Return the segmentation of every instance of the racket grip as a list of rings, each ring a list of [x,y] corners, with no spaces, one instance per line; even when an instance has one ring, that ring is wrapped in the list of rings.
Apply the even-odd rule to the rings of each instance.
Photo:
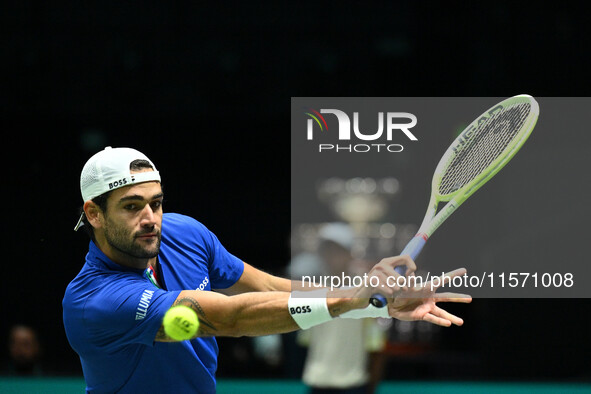
[[[414,260],[419,255],[425,244],[427,240],[427,236],[423,234],[417,234],[406,246],[400,254],[401,255],[408,255]],[[370,299],[370,303],[376,307],[381,308],[387,305],[387,300],[383,295],[379,294],[374,294]],[[403,265],[395,267],[396,272],[401,275],[406,275],[406,266]]]

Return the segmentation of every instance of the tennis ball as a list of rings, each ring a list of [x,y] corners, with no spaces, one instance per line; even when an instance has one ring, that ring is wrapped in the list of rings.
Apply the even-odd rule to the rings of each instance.
[[[196,334],[199,327],[199,321],[196,312],[189,307],[182,305],[171,307],[165,314],[163,320],[164,332],[171,338],[178,341],[186,340],[191,338]]]

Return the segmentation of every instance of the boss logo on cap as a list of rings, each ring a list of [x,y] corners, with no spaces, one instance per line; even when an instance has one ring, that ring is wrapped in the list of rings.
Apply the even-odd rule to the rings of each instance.
[[[127,178],[122,178],[122,179],[109,183],[109,189],[114,189],[112,188],[120,187],[127,184],[128,183]]]

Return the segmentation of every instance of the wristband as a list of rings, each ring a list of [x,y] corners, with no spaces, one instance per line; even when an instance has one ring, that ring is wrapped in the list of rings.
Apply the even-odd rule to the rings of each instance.
[[[326,296],[329,289],[318,289],[320,290],[308,291],[293,291],[290,296],[288,303],[288,310],[291,316],[301,329],[306,329],[332,320],[332,316],[329,313]]]

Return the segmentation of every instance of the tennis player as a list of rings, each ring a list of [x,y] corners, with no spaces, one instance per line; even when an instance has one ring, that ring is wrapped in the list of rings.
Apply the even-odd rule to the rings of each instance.
[[[180,214],[163,213],[161,179],[155,165],[143,154],[134,149],[108,147],[90,158],[82,170],[80,184],[84,205],[75,229],[84,228],[91,238],[85,264],[78,275],[67,287],[63,301],[64,326],[69,342],[80,357],[88,393],[216,393],[217,345],[214,336],[257,336],[309,328],[337,317],[352,318],[387,316],[408,320],[423,320],[445,326],[464,324],[461,319],[436,306],[437,301],[470,302],[469,297],[451,293],[434,294],[434,290],[390,287],[387,278],[398,275],[393,268],[404,264],[411,273],[417,268],[408,256],[387,258],[375,265],[368,275],[377,279],[378,286],[334,290],[292,291],[292,282],[263,272],[242,261],[227,251],[214,234],[196,220]],[[176,343],[165,334],[162,325],[163,316],[170,307],[179,304],[188,305],[198,314],[200,326],[195,339]],[[388,298],[388,308],[379,309],[368,305],[371,295],[377,292]],[[448,274],[449,279],[466,273],[461,268]]]

